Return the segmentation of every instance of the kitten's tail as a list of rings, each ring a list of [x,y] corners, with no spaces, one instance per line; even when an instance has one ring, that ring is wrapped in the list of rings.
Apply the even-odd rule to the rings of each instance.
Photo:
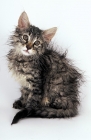
[[[13,120],[11,125],[16,123],[21,119],[23,118],[34,117],[49,118],[60,118],[73,117],[77,115],[78,114],[77,109],[78,108],[70,109],[72,108],[68,109],[63,110],[65,109],[61,109],[47,108],[43,107],[41,108],[35,110],[37,111],[33,110],[30,110],[30,111],[26,109],[24,109],[18,112],[15,116]]]

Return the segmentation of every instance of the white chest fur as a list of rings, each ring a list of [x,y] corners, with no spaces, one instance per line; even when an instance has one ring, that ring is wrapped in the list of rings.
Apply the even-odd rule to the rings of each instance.
[[[12,73],[12,75],[15,79],[16,80],[22,85],[20,86],[31,88],[32,90],[32,83],[30,83],[26,80],[29,78],[32,79],[33,77],[33,76],[28,74],[28,75],[24,73],[24,74],[20,71],[18,70],[21,70],[17,67],[19,66],[16,66],[12,61],[8,63],[8,66],[10,70]]]
[[[12,75],[15,79],[15,80],[19,82],[21,86],[31,88],[32,90],[32,84],[28,82],[27,81],[27,75],[25,75],[15,71],[15,70],[12,69],[12,71],[11,69]],[[31,76],[28,77],[33,78]]]

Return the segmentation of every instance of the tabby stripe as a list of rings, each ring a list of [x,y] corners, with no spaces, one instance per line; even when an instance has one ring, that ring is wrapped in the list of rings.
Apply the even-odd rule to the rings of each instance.
[[[24,73],[30,75],[34,77],[34,74],[30,72],[25,73],[27,72]]]
[[[28,82],[37,83],[35,84],[40,84],[42,82],[39,80],[36,81],[29,78],[30,79],[27,79]]]

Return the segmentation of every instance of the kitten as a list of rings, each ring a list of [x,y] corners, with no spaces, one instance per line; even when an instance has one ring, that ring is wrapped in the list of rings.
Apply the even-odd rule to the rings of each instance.
[[[12,124],[16,124],[19,120],[20,119],[28,117],[32,117],[53,118],[58,118],[73,117],[77,115],[78,113],[79,97],[78,99],[79,94],[79,90],[78,89],[80,85],[82,78],[82,74],[72,65],[68,59],[67,59],[65,54],[61,54],[57,52],[52,48],[50,46],[50,42],[51,40],[54,36],[57,30],[56,26],[47,30],[42,30],[30,24],[27,14],[24,11],[20,16],[18,21],[18,25],[15,30],[13,35],[11,37],[10,42],[13,47],[9,52],[7,56],[8,60],[8,65],[9,69],[13,74],[16,79],[21,85],[21,97],[13,103],[13,108],[18,109],[22,109],[15,116],[12,122]]]

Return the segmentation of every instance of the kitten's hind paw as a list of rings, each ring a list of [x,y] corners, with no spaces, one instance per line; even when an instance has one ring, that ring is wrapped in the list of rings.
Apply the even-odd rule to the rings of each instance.
[[[20,100],[18,100],[13,103],[13,108],[18,109],[22,109],[23,107],[23,106]]]

